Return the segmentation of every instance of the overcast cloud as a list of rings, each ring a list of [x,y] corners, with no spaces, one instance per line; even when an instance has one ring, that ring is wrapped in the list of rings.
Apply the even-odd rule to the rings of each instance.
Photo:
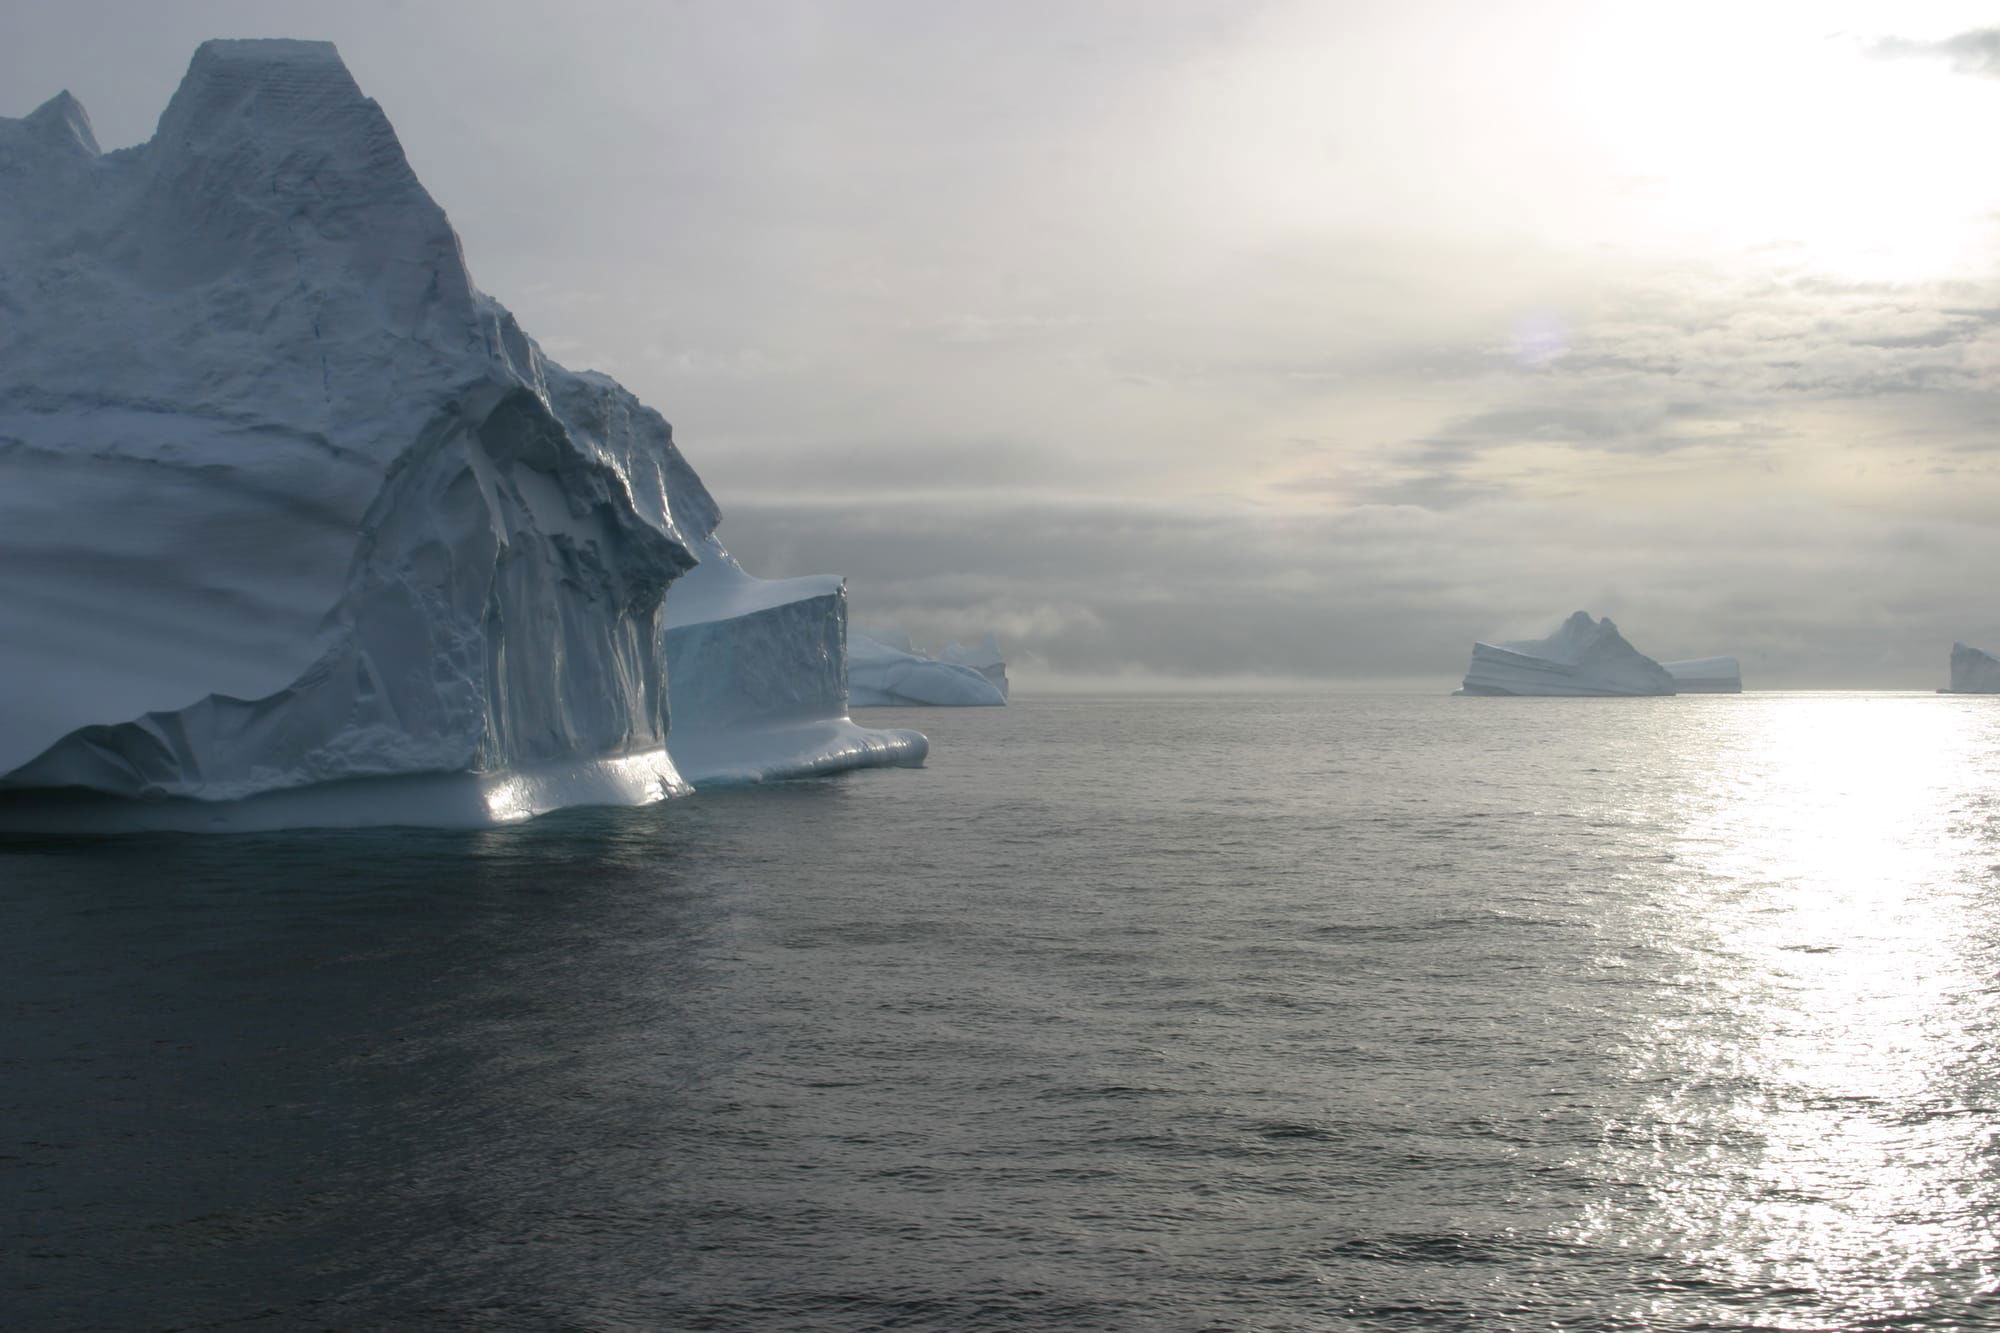
[[[1751,686],[1940,685],[1953,638],[1999,648],[2000,498],[2000,176],[1984,167],[2000,96],[1990,18],[1971,5],[1498,3],[715,3],[451,4],[1,3],[0,114],[22,114],[65,85],[85,103],[106,146],[143,140],[203,37],[281,35],[332,38],[461,232],[474,273],[561,362],[610,372],[664,412],[725,510],[724,538],[753,573],[845,572],[857,623],[902,623],[922,640],[995,628],[1026,683],[1230,674],[1442,686],[1462,669],[1470,639],[1544,633],[1575,608],[1610,614],[1655,657],[1737,654]]]

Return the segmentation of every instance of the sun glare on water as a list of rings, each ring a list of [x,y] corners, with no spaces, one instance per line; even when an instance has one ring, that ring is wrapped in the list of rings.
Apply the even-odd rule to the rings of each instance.
[[[1946,699],[1828,697],[1747,702],[1715,718],[1712,734],[1686,752],[1709,751],[1710,780],[1686,812],[1674,854],[1681,891],[1639,935],[1680,955],[1680,980],[1659,995],[1653,1028],[1632,1044],[1633,1078],[1660,1088],[1644,1116],[1608,1126],[1599,1169],[1618,1183],[1594,1208],[1586,1235],[1649,1248],[1725,1276],[1734,1291],[1767,1293],[1769,1327],[1822,1327],[1781,1317],[1799,1291],[1889,1319],[1918,1310],[1940,1288],[1992,1294],[2000,1275],[1990,1115],[1996,1088],[1989,1054],[1967,1038],[1990,1022],[1997,952],[1989,878],[2000,795],[1988,766],[2000,729],[1993,714]]]

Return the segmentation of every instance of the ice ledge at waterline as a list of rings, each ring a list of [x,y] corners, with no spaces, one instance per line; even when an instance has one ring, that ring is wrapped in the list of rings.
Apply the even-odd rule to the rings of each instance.
[[[925,735],[910,729],[864,729],[846,717],[850,643],[844,582],[834,575],[763,581],[746,574],[710,534],[696,543],[701,563],[675,587],[667,599],[665,643],[674,726],[669,737],[670,752],[681,773],[699,786],[751,782],[864,767],[921,765],[929,748]]]
[[[496,822],[578,802],[648,802],[687,789],[668,754],[666,593],[715,543],[716,508],[658,416],[610,380],[550,363],[504,309],[474,288],[449,221],[412,174],[393,130],[325,42],[206,42],[147,144],[101,155],[83,109],[66,94],[0,125],[0,549],[0,794],[16,827],[34,811],[108,809],[145,826]],[[761,772],[820,771],[859,746],[825,745]],[[746,751],[766,752],[764,729],[744,727]]]
[[[267,791],[239,799],[162,798],[137,800],[74,788],[13,790],[0,797],[0,832],[83,833],[182,832],[249,832],[301,828],[352,828],[391,825],[470,829],[514,822],[562,808],[589,805],[640,805],[687,794],[693,789],[680,777],[664,750],[623,757],[528,766],[492,773],[423,773],[344,780]]]

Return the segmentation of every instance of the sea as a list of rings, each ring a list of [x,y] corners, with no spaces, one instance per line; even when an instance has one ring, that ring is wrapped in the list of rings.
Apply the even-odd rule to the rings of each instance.
[[[1758,693],[1667,699],[1468,699],[1420,695],[1023,697],[1004,710],[870,710],[864,721],[926,730],[929,766],[700,793],[652,808],[575,810],[500,829],[0,840],[0,1329],[39,1330],[1800,1330],[2000,1328],[2000,699],[1907,694]]]

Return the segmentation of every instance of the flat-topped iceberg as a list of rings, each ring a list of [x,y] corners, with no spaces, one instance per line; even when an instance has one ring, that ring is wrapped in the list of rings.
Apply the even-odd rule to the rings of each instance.
[[[1956,641],[1952,646],[1950,662],[1950,685],[1943,693],[1966,694],[2000,694],[2000,660],[1985,652]]]
[[[1736,657],[1721,656],[1660,663],[1673,679],[1678,693],[1742,693],[1741,669]]]
[[[918,730],[861,728],[847,717],[848,634],[844,580],[830,575],[765,581],[746,574],[709,532],[696,545],[702,563],[674,587],[668,598],[666,646],[674,725],[668,742],[678,769],[696,785],[757,781],[871,766],[921,764],[929,742]]]
[[[1632,648],[1608,617],[1598,620],[1579,610],[1546,639],[1497,643],[1476,642],[1461,692],[1468,695],[1596,696],[1648,696],[1676,694],[1675,680],[1659,663]]]
[[[262,827],[323,823],[487,823],[581,802],[647,802],[688,789],[668,750],[668,590],[716,546],[713,507],[661,420],[607,378],[561,369],[470,278],[450,223],[413,174],[389,123],[325,42],[205,42],[147,144],[100,154],[84,110],[64,93],[0,133],[0,565],[0,823],[22,826]],[[772,672],[800,655],[773,643]]]
[[[848,701],[851,707],[909,706],[1003,706],[1007,700],[1002,688],[973,666],[942,662],[916,651],[906,635],[893,631],[856,632],[849,634],[847,671]]]

